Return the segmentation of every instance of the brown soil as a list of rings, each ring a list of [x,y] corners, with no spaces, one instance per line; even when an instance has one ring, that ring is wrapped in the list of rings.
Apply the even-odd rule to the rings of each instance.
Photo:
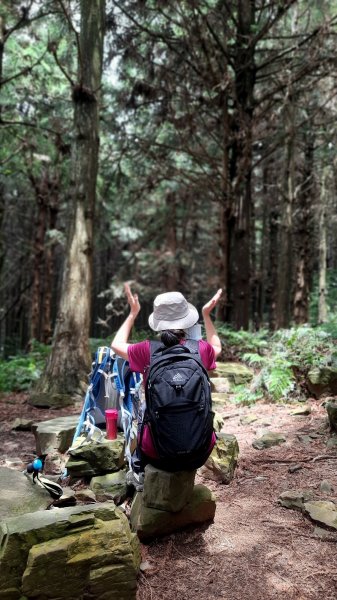
[[[258,404],[250,409],[227,405],[221,412],[226,419],[223,430],[236,435],[240,448],[239,464],[233,481],[229,486],[201,480],[214,492],[217,504],[214,522],[205,526],[182,531],[142,546],[142,571],[139,578],[137,600],[258,600],[337,600],[337,559],[336,552],[337,532],[320,529],[300,512],[280,507],[278,497],[285,490],[310,490],[313,499],[335,500],[335,493],[325,494],[320,491],[320,483],[326,479],[337,492],[337,448],[327,449],[326,443],[330,436],[325,411],[320,401],[311,399],[312,413],[308,416],[291,416],[291,405]],[[35,445],[33,435],[29,432],[11,431],[10,424],[15,417],[32,418],[37,421],[78,412],[74,409],[53,410],[35,409],[27,405],[27,395],[10,395],[0,399],[2,451],[1,464],[18,457],[25,463],[30,462],[34,456]],[[254,450],[251,444],[256,436],[269,430],[285,433],[287,440],[285,444],[265,450]],[[250,425],[240,425],[240,416],[253,412],[259,419]],[[291,474],[289,467],[300,464],[300,469]]]

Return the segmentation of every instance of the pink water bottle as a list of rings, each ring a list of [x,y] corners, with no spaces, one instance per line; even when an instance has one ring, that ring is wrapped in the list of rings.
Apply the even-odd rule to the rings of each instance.
[[[117,428],[118,410],[116,409],[107,409],[105,410],[106,422],[106,436],[108,440],[113,440],[117,438]]]

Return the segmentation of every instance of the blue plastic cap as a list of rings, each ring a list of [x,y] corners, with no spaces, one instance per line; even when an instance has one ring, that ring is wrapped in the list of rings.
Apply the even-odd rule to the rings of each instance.
[[[41,460],[42,459],[35,459],[32,464],[34,469],[35,470],[40,471],[38,470],[42,470],[43,464]]]

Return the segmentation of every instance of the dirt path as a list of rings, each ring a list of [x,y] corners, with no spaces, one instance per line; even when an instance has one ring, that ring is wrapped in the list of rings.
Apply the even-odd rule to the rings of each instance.
[[[145,570],[140,574],[137,600],[279,600],[337,600],[337,557],[336,550],[337,534],[332,531],[317,531],[314,524],[300,512],[280,507],[277,500],[281,492],[292,489],[311,491],[314,499],[335,500],[337,491],[337,448],[327,449],[326,443],[330,436],[326,421],[326,414],[319,401],[312,401],[312,412],[310,416],[295,417],[290,415],[291,406],[259,404],[250,409],[227,406],[222,411],[225,421],[223,431],[237,435],[240,448],[239,462],[234,481],[227,486],[199,479],[214,491],[217,507],[214,523],[188,531],[180,532],[141,546]],[[37,421],[74,412],[67,409],[56,411],[33,409],[27,405],[25,395],[0,399],[2,452],[1,464],[6,464],[6,460],[20,457],[25,462],[31,461],[35,448],[34,439],[31,433],[10,431],[10,423],[17,417],[32,418]],[[256,436],[269,430],[285,433],[287,440],[285,444],[266,450],[254,450],[251,444]],[[241,425],[240,417],[253,412],[258,419],[250,425]],[[331,495],[320,492],[320,483],[325,479],[335,488]],[[301,465],[301,469],[290,474],[289,469],[293,465]]]
[[[224,430],[237,436],[240,448],[239,464],[234,481],[228,487],[200,480],[213,490],[217,501],[216,517],[213,523],[207,527],[172,535],[143,547],[144,560],[148,560],[151,566],[140,578],[137,600],[189,600],[193,597],[197,600],[257,600],[319,600],[337,600],[337,578],[336,533],[325,531],[326,538],[322,539],[315,529],[315,525],[299,512],[279,507],[277,500],[281,492],[292,489],[310,490],[315,499],[334,499],[334,494],[328,496],[319,492],[322,480],[330,481],[337,493],[337,450],[327,450],[326,442],[329,437],[324,409],[314,400],[312,414],[306,417],[295,417],[290,415],[291,406],[258,405],[250,409],[240,409],[240,415],[233,416],[239,409],[229,406],[222,412],[229,417],[225,422]],[[259,451],[253,449],[251,444],[256,435],[269,430],[285,433],[288,441],[281,446]],[[248,413],[255,413],[259,420],[248,426],[240,425],[240,416]],[[302,469],[289,474],[289,466],[300,464]],[[298,435],[306,436],[310,433],[318,436],[300,441]]]

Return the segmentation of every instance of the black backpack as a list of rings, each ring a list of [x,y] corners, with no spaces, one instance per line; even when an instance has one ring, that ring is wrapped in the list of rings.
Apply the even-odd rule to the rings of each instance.
[[[146,397],[146,409],[140,434],[139,445],[142,451],[142,439],[145,428],[149,429],[158,459],[143,456],[143,460],[166,471],[191,470],[196,469],[203,465],[212,450],[216,439],[213,427],[213,418],[210,382],[207,371],[201,361],[198,344],[196,340],[188,340],[184,345],[180,344],[168,348],[157,342],[151,342],[151,359],[145,393]]]

